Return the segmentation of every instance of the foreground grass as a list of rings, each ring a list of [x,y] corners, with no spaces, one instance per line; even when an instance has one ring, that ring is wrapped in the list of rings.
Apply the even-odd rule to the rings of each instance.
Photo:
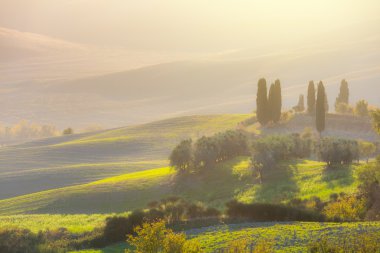
[[[280,223],[269,222],[265,223],[251,223],[239,224],[223,225],[185,231],[189,239],[199,241],[206,252],[212,253],[219,249],[227,247],[229,242],[240,239],[245,238],[252,242],[257,242],[263,239],[267,239],[275,242],[275,252],[284,253],[294,253],[307,252],[307,247],[309,243],[323,236],[327,236],[332,239],[339,241],[344,236],[349,235],[354,236],[363,232],[380,232],[380,222],[346,223],[305,223],[301,222],[287,223]],[[78,251],[74,253],[123,253],[127,245],[125,244],[118,244],[99,250],[92,250]]]

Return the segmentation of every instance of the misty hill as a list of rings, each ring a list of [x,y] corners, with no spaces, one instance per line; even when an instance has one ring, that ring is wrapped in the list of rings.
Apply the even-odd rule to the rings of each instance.
[[[311,41],[273,50],[245,49],[193,58],[189,60],[179,61],[155,65],[109,74],[71,80],[71,76],[55,81],[31,81],[11,85],[6,82],[0,82],[5,92],[0,93],[0,100],[7,110],[1,110],[0,115],[3,122],[14,122],[20,119],[27,119],[42,123],[52,123],[60,127],[76,127],[91,124],[102,124],[105,128],[145,122],[173,116],[196,114],[225,113],[250,113],[255,107],[256,85],[259,78],[266,77],[269,83],[279,77],[284,89],[284,106],[289,109],[296,104],[299,94],[306,92],[306,86],[309,80],[323,80],[329,95],[331,109],[338,92],[338,87],[341,79],[347,78],[351,89],[351,102],[355,103],[359,99],[367,99],[371,104],[380,105],[380,101],[376,91],[380,80],[380,36],[364,29],[360,36],[347,36],[350,31],[336,31],[336,34],[328,33]],[[74,64],[69,67],[75,70],[83,69]],[[117,70],[121,70],[119,64]]]

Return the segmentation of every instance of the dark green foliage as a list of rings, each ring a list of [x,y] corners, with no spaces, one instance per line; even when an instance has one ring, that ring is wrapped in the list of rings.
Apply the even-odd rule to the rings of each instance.
[[[321,159],[327,163],[328,167],[343,164],[351,164],[355,160],[359,160],[359,146],[357,141],[351,140],[340,139],[330,138],[325,138],[320,141],[319,147],[319,154]]]
[[[128,217],[121,217],[117,216],[108,218],[106,221],[106,225],[104,229],[104,237],[107,244],[110,244],[123,241],[126,239],[126,234],[133,234],[135,226],[141,226],[146,216],[144,212],[140,210],[133,211]]]
[[[175,147],[170,156],[170,165],[177,168],[178,171],[184,171],[189,170],[192,165],[193,158],[192,149],[192,140],[190,139],[188,140],[184,140],[182,141]]]
[[[324,221],[324,217],[316,213],[304,210],[278,204],[260,203],[246,204],[240,203],[235,200],[226,204],[227,209],[226,214],[231,218],[242,218],[247,219],[251,221],[257,221],[261,222],[266,221]]]
[[[316,103],[316,128],[319,133],[321,133],[325,130],[326,118],[326,95],[324,86],[322,82],[320,82],[318,86],[317,100]]]
[[[312,115],[315,115],[316,97],[315,97],[316,95],[315,86],[313,81],[310,81],[308,87],[307,104],[307,112]]]
[[[194,203],[188,202],[181,198],[177,197],[170,197],[157,202],[151,203],[149,204],[150,208],[148,215],[149,217],[153,218],[152,214],[158,214],[169,224],[171,224],[186,220],[202,218],[219,217],[220,213],[217,209],[205,207],[202,203]]]
[[[304,158],[310,156],[312,151],[313,143],[312,138],[303,138],[298,134],[294,134],[290,135],[278,135],[270,136],[260,139],[253,144],[254,154],[263,153],[270,153],[273,158],[275,162],[297,158]]]
[[[261,78],[258,82],[258,86],[256,104],[257,108],[256,110],[257,118],[260,123],[260,124],[265,125],[269,122],[268,115],[268,105],[267,90],[267,86],[265,78]]]

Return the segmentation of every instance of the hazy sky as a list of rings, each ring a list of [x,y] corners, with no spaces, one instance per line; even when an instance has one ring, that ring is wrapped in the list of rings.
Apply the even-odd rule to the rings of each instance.
[[[310,40],[319,33],[355,23],[364,23],[369,20],[378,18],[380,11],[380,0],[374,0],[260,0],[0,0],[0,26],[27,32],[37,33],[55,37],[70,41],[103,46],[117,46],[131,50],[205,52],[211,52],[250,47],[254,46],[292,43],[304,39]]]

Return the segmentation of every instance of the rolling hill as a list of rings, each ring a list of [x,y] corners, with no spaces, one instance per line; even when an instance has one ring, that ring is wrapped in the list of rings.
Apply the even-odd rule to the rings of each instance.
[[[175,172],[169,168],[167,159],[173,147],[182,140],[188,138],[195,138],[242,126],[238,124],[252,116],[244,114],[240,115],[218,115],[181,117],[134,126],[90,133],[50,138],[0,149],[0,187],[1,191],[0,214],[31,213],[98,213],[121,212],[144,206],[149,202],[172,195],[179,195],[190,200],[203,201],[220,208],[230,199],[235,198],[249,202],[254,201],[285,202],[295,198],[304,198],[316,196],[326,200],[331,193],[351,191],[356,187],[355,169],[341,171],[327,184],[326,178],[331,179],[324,171],[322,163],[303,161],[287,166],[279,182],[276,178],[267,186],[257,186],[249,176],[249,157],[230,161],[200,178],[196,177],[187,181],[177,177]],[[372,141],[379,140],[372,129],[370,119],[330,114],[327,119],[328,126],[325,136],[360,139]],[[288,121],[277,126],[261,128],[254,123],[246,128],[247,131],[264,134],[300,133],[307,127],[313,127],[313,118],[304,114],[297,114]],[[219,177],[215,178],[212,173],[218,173]],[[308,183],[301,178],[308,177]]]
[[[135,68],[129,66],[113,68],[111,62],[121,54],[115,53],[108,57],[107,52],[103,55],[105,59],[100,63],[115,71],[96,71],[89,65],[87,69],[92,69],[92,73],[79,77],[69,74],[51,77],[55,71],[67,68],[76,74],[84,72],[78,65],[82,58],[62,62],[57,64],[47,60],[41,68],[47,77],[29,77],[18,81],[19,77],[33,71],[38,63],[32,62],[30,66],[12,71],[11,66],[4,65],[5,74],[10,67],[10,74],[0,75],[0,100],[6,110],[0,111],[0,117],[4,123],[14,123],[24,118],[39,123],[53,123],[62,129],[69,125],[75,128],[84,127],[93,124],[100,124],[105,127],[111,127],[142,123],[163,118],[195,114],[234,113],[247,113],[254,109],[257,80],[262,77],[267,78],[269,83],[278,78],[282,81],[285,107],[290,108],[296,104],[300,93],[306,94],[306,86],[309,80],[323,80],[327,87],[331,108],[337,95],[341,79],[346,78],[350,84],[351,104],[365,97],[371,104],[380,105],[379,95],[367,91],[376,89],[380,79],[380,38],[378,34],[374,34],[372,29],[361,29],[359,35],[352,35],[348,29],[328,33],[296,45],[263,51],[257,48],[239,49],[218,54],[211,54],[169,61],[163,61],[159,64],[148,64]],[[365,26],[378,27],[379,20]],[[13,76],[17,82],[2,78]],[[123,55],[126,60],[131,57]],[[93,55],[91,50],[86,54]]]
[[[73,135],[44,139],[19,145],[0,148],[0,199],[7,198],[39,191],[86,183],[108,177],[143,170],[167,166],[167,159],[172,149],[180,140],[188,138],[197,138],[203,135],[210,135],[217,132],[235,128],[237,124],[251,116],[245,114],[219,115],[191,116],[168,119],[145,124],[90,133]]]

